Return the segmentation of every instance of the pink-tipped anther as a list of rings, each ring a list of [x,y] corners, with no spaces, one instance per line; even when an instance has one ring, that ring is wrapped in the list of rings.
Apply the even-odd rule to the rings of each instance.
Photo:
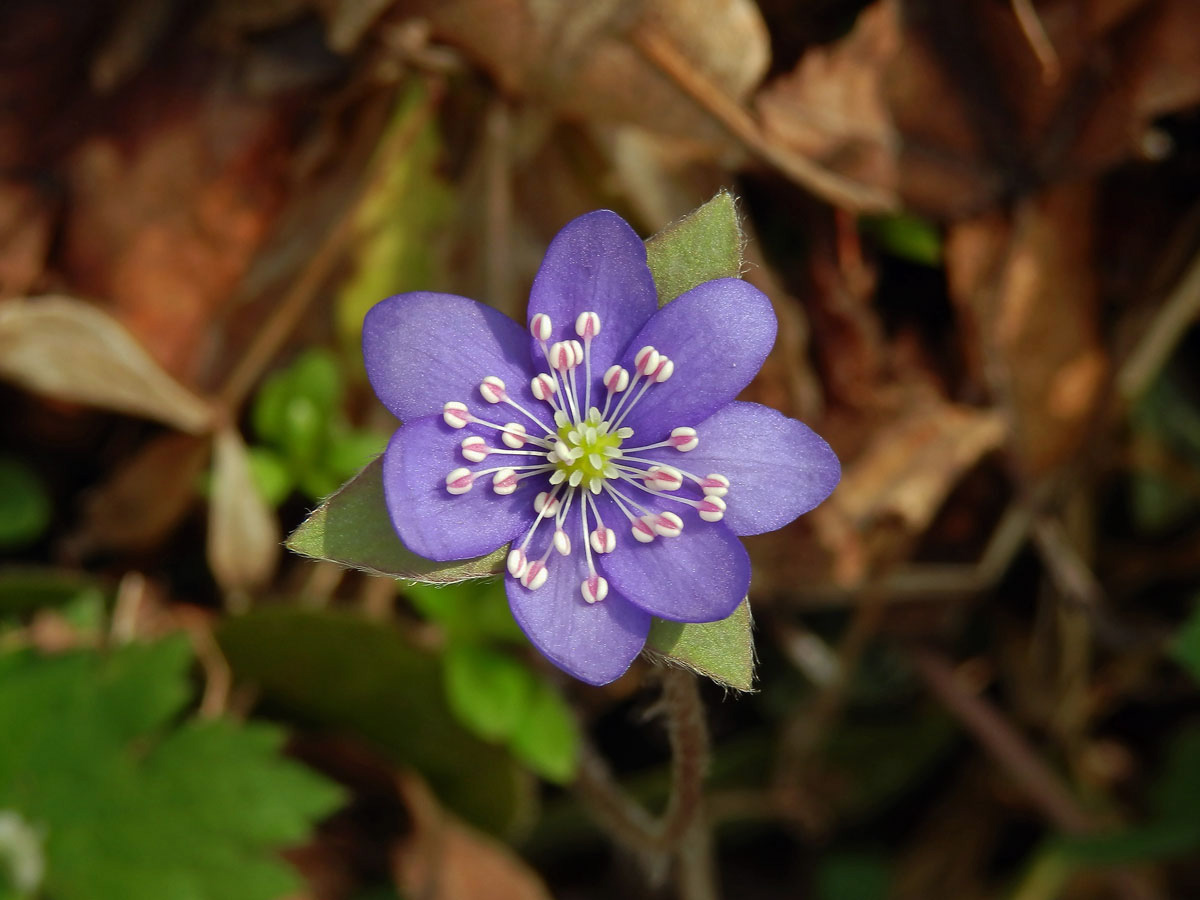
[[[525,572],[521,577],[521,582],[528,590],[536,590],[545,584],[548,577],[548,570],[544,562],[536,561],[530,564]]]
[[[483,438],[478,436],[469,436],[461,441],[461,452],[463,457],[471,462],[481,462],[488,454],[490,450]]]
[[[588,342],[600,332],[600,320],[597,313],[591,311],[580,313],[575,322],[575,331],[578,336]]]
[[[450,401],[444,404],[443,411],[443,418],[446,424],[455,429],[461,429],[471,422],[472,418],[465,403],[455,401]]]
[[[533,337],[540,341],[545,341],[549,339],[552,331],[552,321],[548,315],[540,313],[533,316],[530,322],[530,331]]]
[[[657,533],[655,529],[655,523],[657,516],[652,514],[648,514],[632,520],[631,525],[631,531],[635,539],[642,543],[648,543],[654,540]]]
[[[695,429],[687,426],[681,426],[672,430],[669,439],[669,443],[677,450],[681,452],[687,452],[693,450],[698,446],[699,440]]]
[[[516,489],[519,483],[519,478],[517,472],[512,468],[503,468],[496,471],[493,476],[492,488],[494,493],[501,495],[508,495],[513,493]]]
[[[524,575],[528,566],[528,561],[525,552],[519,548],[515,548],[508,553],[506,564],[507,570],[512,577],[519,579]]]
[[[613,530],[601,525],[592,531],[590,535],[590,544],[593,550],[598,554],[610,553],[615,549],[616,543],[616,536]]]
[[[635,366],[638,372],[644,376],[650,375],[656,371],[660,363],[661,356],[653,346],[648,345],[641,348],[635,356]]]
[[[583,597],[587,603],[592,604],[599,602],[605,599],[608,594],[608,584],[606,579],[598,575],[591,575],[581,583],[581,592]]]
[[[603,382],[608,392],[614,394],[622,392],[628,387],[629,381],[629,372],[619,365],[613,365],[604,373]]]
[[[557,511],[559,506],[559,499],[555,496],[551,496],[547,491],[542,491],[537,494],[534,501],[534,510],[540,515],[547,518],[554,515]]]
[[[553,544],[555,549],[563,556],[569,556],[571,552],[571,541],[568,534],[560,528],[555,531],[553,538]]]
[[[704,521],[711,522],[716,522],[722,519],[726,510],[726,504],[724,500],[717,496],[706,496],[696,507],[700,516]]]
[[[498,403],[506,398],[505,384],[503,380],[496,376],[488,375],[481,383],[479,389],[481,396],[489,403],[493,404]]]
[[[453,495],[459,495],[464,494],[472,489],[474,478],[474,474],[468,469],[464,467],[460,467],[451,471],[446,477],[445,481],[447,491]]]
[[[701,479],[700,485],[703,491],[706,496],[724,497],[728,493],[730,485],[729,479],[719,473],[712,473]]]
[[[549,401],[555,394],[557,389],[557,385],[554,379],[548,374],[542,373],[532,379],[531,384],[531,391],[535,398],[541,401]]]
[[[683,523],[680,517],[674,513],[669,511],[665,511],[658,514],[654,519],[653,526],[656,533],[661,536],[666,537],[678,537],[681,533],[683,529]]]
[[[514,449],[521,449],[527,441],[527,434],[525,426],[519,423],[513,422],[509,422],[504,425],[504,429],[502,433],[502,441],[508,447]]]

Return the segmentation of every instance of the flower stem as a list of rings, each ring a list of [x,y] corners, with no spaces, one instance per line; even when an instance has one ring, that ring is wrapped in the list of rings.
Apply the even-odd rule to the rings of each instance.
[[[586,747],[576,787],[603,828],[619,843],[639,857],[651,881],[661,881],[673,863],[676,868],[680,900],[717,900],[715,869],[712,858],[711,836],[703,805],[703,781],[708,764],[709,742],[703,704],[693,675],[679,668],[664,669],[661,707],[666,713],[672,760],[670,795],[663,815],[657,819],[620,788],[603,758],[592,748]]]

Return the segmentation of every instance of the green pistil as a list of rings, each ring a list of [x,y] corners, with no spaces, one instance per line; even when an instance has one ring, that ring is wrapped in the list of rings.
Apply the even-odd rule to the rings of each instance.
[[[580,425],[570,423],[559,427],[557,434],[559,439],[571,451],[580,450],[581,454],[571,453],[578,458],[569,463],[556,459],[554,463],[555,467],[564,473],[568,480],[577,471],[582,474],[582,484],[589,484],[593,478],[604,478],[604,469],[616,455],[611,451],[618,450],[622,442],[617,433],[602,432],[600,428],[588,424]]]

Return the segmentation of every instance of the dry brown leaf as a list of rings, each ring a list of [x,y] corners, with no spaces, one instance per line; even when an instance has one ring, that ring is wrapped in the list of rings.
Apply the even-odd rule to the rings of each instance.
[[[1008,434],[1008,423],[1003,413],[932,401],[877,429],[864,452],[844,466],[842,479],[832,496],[811,515],[825,546],[836,549],[835,579],[842,583],[858,583],[897,545],[904,545],[924,532],[959,479],[986,455],[1003,444]]]
[[[950,291],[962,314],[966,332],[978,346],[982,364],[996,399],[1011,410],[1014,428],[1014,449],[1028,474],[1040,475],[1072,458],[1085,438],[1092,411],[1102,395],[1108,374],[1108,360],[1099,336],[1092,235],[1094,191],[1086,182],[1054,188],[1021,203],[1012,225],[998,215],[961,224],[950,231],[945,249]]]
[[[412,833],[394,849],[393,868],[396,885],[402,895],[434,900],[549,900],[551,896],[537,874],[506,845],[465,824],[443,809],[425,784],[413,774],[402,774],[396,779],[412,820]]]
[[[832,171],[900,194],[908,205],[928,213],[953,218],[970,215],[1014,191],[1027,190],[1030,185],[1100,171],[1141,152],[1140,139],[1155,117],[1200,103],[1200,58],[1194,37],[1200,29],[1200,5],[1191,0],[1048,0],[1035,6],[1040,42],[1031,38],[1008,3],[951,4],[938,8],[881,0],[861,13],[853,31],[839,42],[807,52],[792,72],[770,83],[757,98],[765,129],[774,141],[810,157]]]
[[[208,428],[213,414],[209,405],[166,373],[118,321],[89,303],[62,295],[0,302],[0,375],[36,392],[71,401],[151,418],[190,433],[201,433]]]
[[[96,551],[141,551],[157,546],[192,507],[197,495],[196,482],[210,455],[209,439],[203,436],[169,433],[150,440],[108,478],[106,482],[87,495],[84,502],[82,527],[72,540],[77,552],[83,555]]]
[[[217,431],[213,447],[213,474],[208,529],[207,556],[210,567],[219,585],[227,591],[242,591],[252,589],[266,583],[273,573],[280,553],[281,532],[278,520],[253,481],[246,447],[239,433],[230,426]]]
[[[42,275],[50,243],[53,221],[47,204],[32,187],[17,181],[5,180],[0,182],[0,298],[16,297],[28,294],[35,286]]]
[[[653,22],[694,66],[734,99],[743,99],[758,85],[770,61],[767,29],[756,6],[747,0],[655,0],[645,3],[605,0],[582,5],[543,0],[428,0],[412,5],[430,19],[435,37],[458,47],[494,77],[509,93],[533,97],[572,119],[633,124],[654,132],[693,139],[701,143],[729,146],[728,134],[626,40],[625,35],[644,18]]]

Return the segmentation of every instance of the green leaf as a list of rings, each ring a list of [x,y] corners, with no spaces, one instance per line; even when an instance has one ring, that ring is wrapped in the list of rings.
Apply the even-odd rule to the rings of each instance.
[[[502,548],[484,557],[448,563],[433,562],[413,553],[402,544],[391,525],[383,495],[381,459],[376,459],[313,512],[287,540],[288,549],[311,558],[327,560],[372,573],[431,583],[448,583],[499,574],[503,569],[507,548]]]
[[[1196,681],[1200,683],[1200,603],[1198,603],[1187,620],[1176,633],[1169,647],[1170,655],[1181,665],[1188,670]]]
[[[735,201],[732,195],[725,191],[721,191],[709,201],[677,222],[665,228],[646,242],[648,263],[657,287],[660,307],[697,285],[716,278],[740,277],[742,269],[742,255],[745,239],[739,224]]]
[[[500,741],[512,736],[525,715],[536,686],[536,678],[523,664],[503,652],[471,644],[451,645],[442,656],[446,695],[449,707],[461,723],[485,740]]]
[[[821,862],[817,871],[815,896],[820,900],[887,900],[890,890],[891,876],[886,858],[880,855],[863,853],[838,853],[827,857]]]
[[[253,446],[248,448],[248,459],[251,475],[255,485],[270,506],[277,507],[287,498],[294,485],[294,480],[284,459],[276,451],[264,446]]]
[[[8,456],[0,456],[0,549],[19,548],[35,541],[42,535],[50,524],[52,509],[50,499],[38,475],[24,461]]]
[[[909,213],[901,213],[892,215],[863,217],[860,221],[861,231],[892,256],[922,265],[935,266],[940,264],[942,256],[942,241],[938,228],[927,220]]]
[[[531,769],[547,780],[565,785],[573,780],[578,767],[581,741],[577,723],[567,703],[551,685],[543,680],[536,680],[534,691],[527,705],[525,715],[513,733],[510,746],[514,754]]]
[[[753,688],[754,658],[751,615],[748,601],[744,600],[730,617],[718,622],[694,624],[687,624],[656,619],[652,623],[646,646],[653,656],[655,652],[721,684],[742,691],[749,691]]]
[[[424,618],[439,624],[453,642],[482,642],[499,641],[527,645],[527,640],[511,614],[501,580],[477,580],[450,585],[407,584],[403,593]]]
[[[40,608],[65,606],[74,603],[103,603],[107,595],[95,580],[85,575],[67,570],[38,567],[16,566],[0,569],[0,617],[24,613]]]
[[[440,663],[436,656],[411,646],[398,631],[345,613],[265,607],[223,623],[216,636],[238,680],[255,685],[270,707],[331,730],[348,732],[371,741],[394,760],[420,770],[443,801],[475,825],[502,834],[524,815],[528,778],[501,748],[482,742],[461,726],[447,707]]]
[[[306,839],[314,820],[331,812],[343,799],[341,791],[317,775],[278,755],[285,735],[274,727],[218,721],[191,722],[169,729],[190,696],[191,653],[186,639],[174,638],[156,644],[127,646],[105,653],[86,651],[46,657],[27,651],[0,656],[0,734],[0,808],[13,810],[45,834],[46,871],[43,894],[68,900],[159,900],[164,897],[272,900],[299,889],[299,879],[276,855],[281,846]]]

